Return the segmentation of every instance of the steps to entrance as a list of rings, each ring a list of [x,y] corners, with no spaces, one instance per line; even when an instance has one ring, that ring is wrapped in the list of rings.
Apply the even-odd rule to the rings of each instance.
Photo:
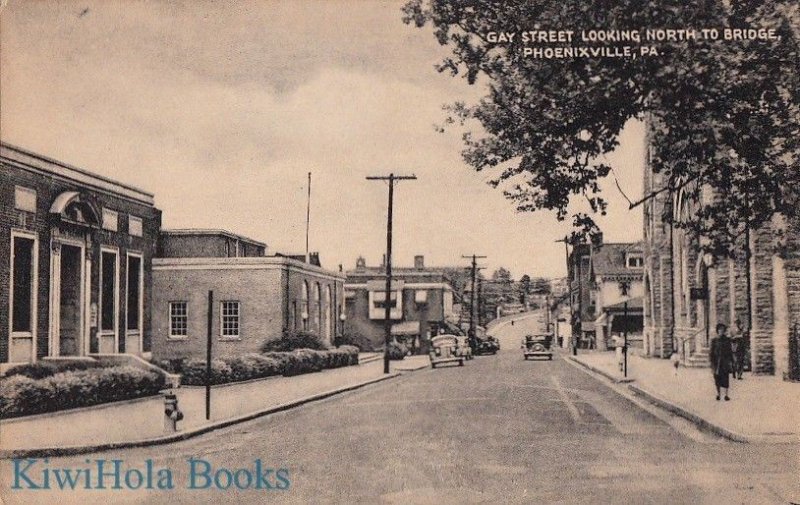
[[[685,362],[684,365],[689,368],[707,368],[710,366],[709,353],[709,349],[704,347],[696,351],[692,354],[689,357]]]

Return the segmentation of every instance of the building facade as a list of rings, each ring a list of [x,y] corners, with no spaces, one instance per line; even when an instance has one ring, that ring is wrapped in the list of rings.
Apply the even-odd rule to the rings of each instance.
[[[47,357],[66,357],[123,353],[147,355],[150,351],[151,264],[161,223],[161,212],[155,208],[152,194],[46,157],[3,143],[0,148],[0,299],[0,366],[30,362]]]
[[[642,245],[638,243],[604,243],[599,235],[593,243],[579,243],[574,245],[569,256],[569,302],[573,336],[578,338],[578,346],[605,349],[610,348],[613,335],[629,334],[629,345],[635,348],[643,346],[642,340],[643,312],[642,308],[644,260]]]
[[[153,357],[160,359],[187,358],[205,358],[208,333],[209,291],[214,292],[211,307],[211,331],[213,355],[217,357],[231,357],[250,352],[258,352],[265,341],[280,338],[284,331],[311,331],[330,344],[342,331],[344,275],[292,257],[280,256],[266,256],[266,244],[221,230],[173,230],[162,233],[158,250],[169,251],[170,256],[154,259],[153,274],[154,295],[153,306]],[[234,245],[226,249],[225,244],[238,244],[239,256],[227,254],[237,250]]]
[[[438,334],[440,328],[446,328],[448,320],[454,320],[453,303],[453,290],[444,271],[440,269],[424,267],[424,256],[415,256],[414,268],[392,267],[392,281],[390,301],[393,339],[406,343],[414,352],[426,352],[430,336]],[[386,276],[385,266],[367,267],[363,258],[358,258],[355,269],[348,271],[345,287],[345,307],[348,328],[369,339],[375,348],[382,346],[385,338]]]
[[[708,189],[688,184],[679,190],[671,192],[664,191],[647,201],[644,208],[645,292],[645,346],[651,356],[666,358],[676,351],[689,366],[707,366],[709,343],[717,323],[724,323],[734,332],[742,333],[748,342],[748,361],[754,373],[784,375],[790,368],[789,339],[800,332],[800,215],[775,215],[771,223],[760,228],[743,229],[730,256],[719,257],[703,253],[702,238],[663,220],[664,215],[674,215],[678,222],[684,221],[697,212],[704,200],[715,197]],[[645,171],[645,195],[665,187],[666,182],[661,174],[655,173],[648,161]],[[688,195],[699,194],[699,199]]]

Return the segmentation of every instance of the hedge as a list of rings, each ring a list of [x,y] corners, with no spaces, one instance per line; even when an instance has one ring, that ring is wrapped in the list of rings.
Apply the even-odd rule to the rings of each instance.
[[[34,379],[21,374],[17,374],[0,380],[0,417],[9,418],[88,406],[143,397],[158,394],[165,386],[165,378],[163,374],[130,366],[116,366],[111,367],[61,372],[41,379]]]
[[[17,375],[28,377],[34,379],[40,379],[54,375],[61,372],[93,369],[105,367],[100,362],[94,361],[39,361],[39,362],[20,365],[11,368],[5,373],[6,377]]]
[[[211,384],[222,384],[279,375],[292,376],[358,364],[358,348],[351,346],[343,346],[328,350],[300,349],[288,352],[268,352],[261,354],[252,353],[233,358],[211,360]],[[191,360],[184,363],[171,363],[172,370],[182,374],[181,383],[185,385],[204,385],[206,378],[206,362],[202,360]]]
[[[263,353],[272,352],[285,352],[304,349],[311,350],[327,350],[329,347],[327,343],[320,338],[317,334],[307,331],[301,331],[295,332],[286,330],[281,337],[276,339],[270,339],[264,342],[259,350]]]

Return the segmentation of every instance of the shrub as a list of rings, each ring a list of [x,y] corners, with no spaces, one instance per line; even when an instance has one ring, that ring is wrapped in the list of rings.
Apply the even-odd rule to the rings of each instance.
[[[21,374],[17,374],[0,382],[0,417],[4,418],[28,415],[130,399],[157,394],[165,386],[165,378],[162,374],[130,366],[105,367],[61,372],[39,379],[34,379]]]
[[[290,331],[285,331],[279,339],[272,339],[265,342],[260,349],[262,352],[285,352],[300,349],[327,350],[328,346],[322,339],[313,332],[303,331],[296,332]]]
[[[258,354],[251,353],[227,361],[231,371],[231,381],[241,381],[266,377],[279,374],[283,371],[278,360]]]
[[[101,368],[104,366],[96,361],[38,361],[40,362],[20,365],[10,368],[6,373],[6,377],[17,375],[28,377],[34,379],[40,379],[54,375],[61,372],[85,370],[96,368]]]
[[[184,366],[187,360],[186,358],[174,358],[170,359],[154,360],[156,361],[151,362],[156,366],[171,373],[177,374],[181,374]]]
[[[373,342],[368,337],[356,332],[347,332],[336,339],[337,346],[354,346],[362,352],[373,352],[375,349]]]
[[[182,372],[181,383],[188,385],[205,385],[206,381],[206,362],[202,360],[189,360],[184,364]],[[223,360],[211,360],[211,384],[221,384],[231,382],[232,376],[232,371],[230,366]]]
[[[388,355],[390,360],[402,360],[407,355],[408,351],[405,345],[395,342],[390,342],[388,348]]]

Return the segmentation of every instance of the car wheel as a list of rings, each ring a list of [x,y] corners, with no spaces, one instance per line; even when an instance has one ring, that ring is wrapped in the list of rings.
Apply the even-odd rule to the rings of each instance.
[[[432,370],[433,369],[437,368],[436,367],[436,366],[433,362],[431,365]]]
[[[459,362],[459,366],[464,366],[464,360],[460,360]]]

